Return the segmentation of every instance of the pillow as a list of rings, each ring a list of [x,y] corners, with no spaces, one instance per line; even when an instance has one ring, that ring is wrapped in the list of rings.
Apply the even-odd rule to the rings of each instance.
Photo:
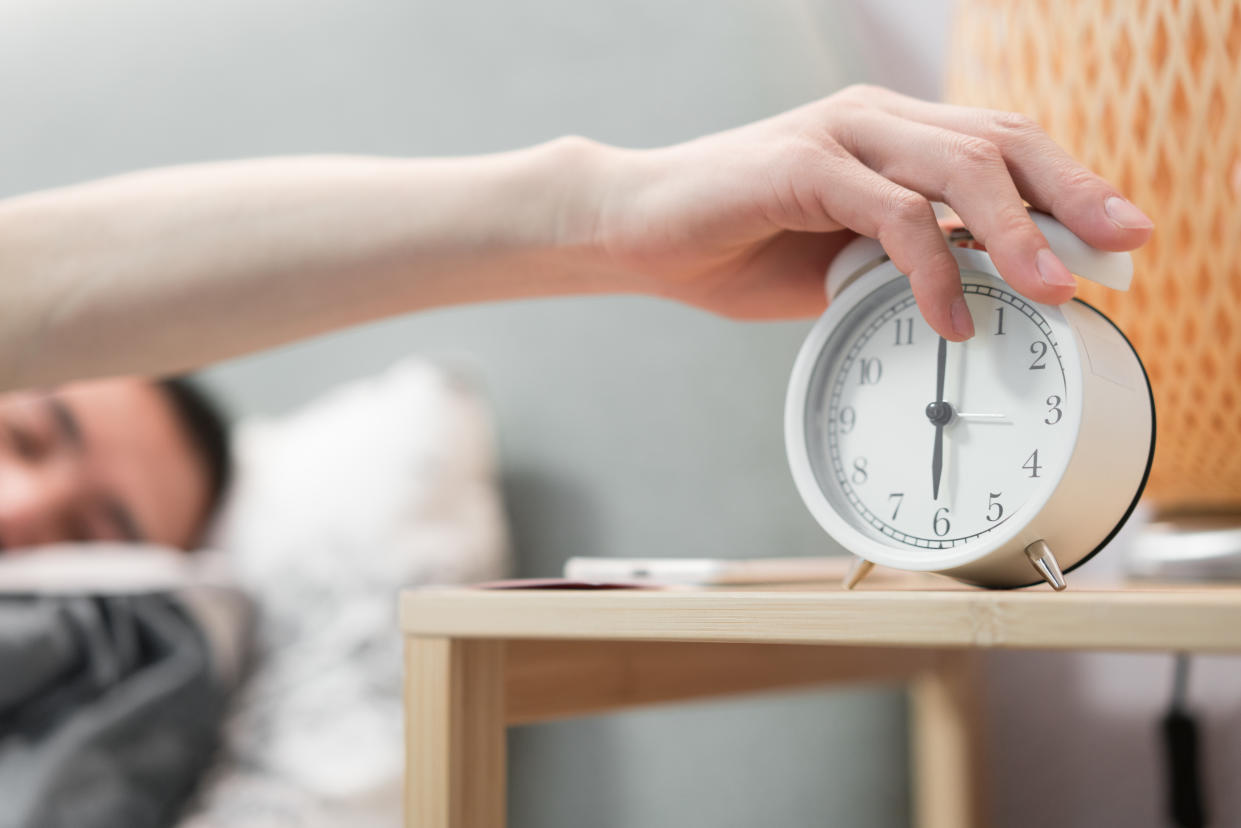
[[[485,405],[463,382],[424,360],[402,361],[382,375],[338,389],[289,417],[244,421],[235,432],[236,482],[211,533],[210,545],[229,555],[233,572],[256,605],[256,663],[225,732],[224,761],[205,787],[193,825],[309,824],[398,825],[400,820],[399,790],[403,767],[401,703],[402,662],[395,598],[401,586],[468,582],[499,577],[506,571],[507,535],[497,480],[492,427]]]

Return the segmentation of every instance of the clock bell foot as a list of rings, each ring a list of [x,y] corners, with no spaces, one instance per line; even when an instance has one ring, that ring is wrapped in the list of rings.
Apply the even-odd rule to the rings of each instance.
[[[843,579],[842,585],[844,589],[851,590],[855,587],[875,568],[873,563],[860,557],[855,556],[849,569]]]
[[[1026,547],[1025,552],[1031,563],[1043,579],[1057,591],[1063,591],[1067,585],[1060,567],[1049,546],[1044,541],[1039,540]]]

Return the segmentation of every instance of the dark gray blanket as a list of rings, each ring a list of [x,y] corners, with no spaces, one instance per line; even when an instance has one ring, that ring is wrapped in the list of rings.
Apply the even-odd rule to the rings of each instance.
[[[173,593],[95,596],[0,596],[0,828],[140,828],[172,825],[213,751],[227,691],[213,675],[209,640],[194,616]]]

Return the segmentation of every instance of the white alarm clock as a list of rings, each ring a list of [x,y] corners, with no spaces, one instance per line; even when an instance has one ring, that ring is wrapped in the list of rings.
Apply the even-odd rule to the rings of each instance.
[[[944,340],[920,316],[908,281],[873,239],[856,239],[836,257],[826,277],[830,306],[812,329],[796,359],[787,394],[785,428],[788,457],[798,491],[818,523],[856,559],[845,586],[854,586],[875,565],[942,573],[973,585],[1016,588],[1045,581],[1058,590],[1065,587],[1063,574],[1087,560],[1113,537],[1137,505],[1153,460],[1155,420],[1150,384],[1138,355],[1120,330],[1100,312],[1078,299],[1058,307],[1031,302],[1012,289],[968,233],[959,229],[948,236],[977,333],[963,344]],[[1133,277],[1131,257],[1092,249],[1050,216],[1030,212],[1055,254],[1077,275],[1122,291]]]

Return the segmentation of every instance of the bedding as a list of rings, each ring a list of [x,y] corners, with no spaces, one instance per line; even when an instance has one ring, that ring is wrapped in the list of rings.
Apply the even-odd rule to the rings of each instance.
[[[137,828],[172,825],[212,755],[228,696],[240,672],[249,615],[246,599],[205,567],[206,555],[196,558],[172,550],[116,545],[59,548],[0,558],[0,823],[1,828]]]

